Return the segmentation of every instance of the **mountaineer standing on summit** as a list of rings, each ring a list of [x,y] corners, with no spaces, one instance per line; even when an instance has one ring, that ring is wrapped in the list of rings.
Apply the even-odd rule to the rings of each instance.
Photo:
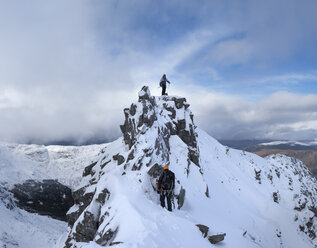
[[[164,73],[161,79],[159,84],[161,88],[162,86],[162,96],[165,95],[167,95],[166,90],[166,83],[169,83],[170,85],[170,81],[167,79],[165,74]]]
[[[170,172],[169,167],[167,163],[163,168],[164,169],[162,173],[159,178],[157,186],[158,190],[158,193],[160,193],[160,199],[161,205],[164,209],[165,205],[165,199],[166,197],[168,211],[172,211],[173,191],[174,191],[175,183],[175,175],[171,170]]]

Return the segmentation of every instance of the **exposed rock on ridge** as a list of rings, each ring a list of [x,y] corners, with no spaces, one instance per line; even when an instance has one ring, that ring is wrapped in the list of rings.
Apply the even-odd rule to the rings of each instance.
[[[83,172],[84,180],[82,184],[73,194],[75,205],[69,210],[68,215],[69,225],[71,229],[64,247],[67,248],[74,247],[75,242],[85,242],[94,241],[102,246],[111,245],[120,228],[119,224],[115,222],[116,214],[119,210],[114,208],[109,201],[114,201],[111,186],[108,187],[98,182],[112,180],[106,176],[107,171],[119,170],[123,178],[128,173],[142,171],[149,173],[136,173],[135,180],[140,183],[144,182],[151,183],[154,190],[156,183],[156,179],[160,174],[163,165],[169,162],[171,153],[170,148],[170,140],[172,136],[177,136],[184,144],[187,148],[186,161],[184,165],[184,171],[189,175],[192,165],[200,170],[199,155],[199,149],[197,143],[197,135],[193,117],[185,98],[173,97],[167,96],[157,97],[151,96],[148,86],[144,86],[139,93],[139,98],[137,103],[131,104],[130,108],[124,109],[125,120],[123,125],[120,126],[123,137],[112,144],[116,149],[106,148],[100,152],[99,160],[93,161]],[[185,189],[178,180],[175,191],[179,209],[183,206],[185,199]],[[151,178],[149,182],[148,174]]]
[[[157,98],[150,96],[150,92],[147,86],[144,86],[140,92],[138,104],[133,104],[128,108],[124,109],[125,119],[124,124],[120,126],[124,138],[124,142],[128,145],[130,149],[136,144],[138,135],[146,133],[148,129],[152,128],[159,115],[164,121],[163,125],[157,125],[157,137],[155,143],[156,154],[161,156],[163,161],[169,162],[169,154],[170,150],[169,145],[169,139],[171,135],[178,135],[184,143],[188,146],[189,152],[189,160],[198,166],[199,166],[199,150],[197,144],[195,128],[196,128],[193,121],[193,114],[188,110],[189,104],[185,103],[187,99],[183,98],[164,96],[159,99],[164,101],[157,102]]]

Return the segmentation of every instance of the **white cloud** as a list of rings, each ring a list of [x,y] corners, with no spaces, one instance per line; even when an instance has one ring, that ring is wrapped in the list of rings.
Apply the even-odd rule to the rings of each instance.
[[[222,42],[218,44],[213,48],[209,54],[213,59],[219,63],[226,65],[239,64],[243,64],[250,61],[254,56],[256,52],[253,44],[244,39],[245,40],[231,40]]]
[[[122,113],[112,114],[125,104],[129,104],[129,95],[134,86],[130,78],[130,70],[127,66],[130,54],[124,57],[113,59],[108,56],[104,56],[96,39],[95,21],[94,16],[96,10],[86,1],[56,1],[52,2],[44,1],[29,1],[20,3],[8,2],[3,4],[0,10],[0,31],[3,35],[0,41],[0,51],[2,58],[0,62],[0,140],[19,142],[27,142],[31,140],[38,142],[46,142],[71,139],[81,141],[100,135],[106,138],[113,138],[119,135],[118,117]],[[112,44],[104,44],[103,48],[107,50]],[[103,105],[99,104],[103,95]]]
[[[255,138],[284,139],[314,139],[317,134],[317,127],[316,123],[317,115],[317,94],[307,95],[302,95],[285,92],[278,92],[268,96],[262,100],[254,102],[248,102],[235,96],[214,92],[209,92],[201,88],[191,88],[178,91],[182,95],[187,95],[197,123],[201,127],[217,138],[222,139],[251,139]]]
[[[70,139],[81,142],[93,137],[114,138],[120,134],[119,125],[123,120],[122,109],[137,100],[137,91],[145,84],[150,85],[152,94],[159,95],[158,81],[164,72],[173,81],[169,93],[186,96],[191,104],[198,123],[205,129],[217,137],[224,138],[238,137],[242,138],[283,136],[292,135],[301,138],[316,130],[314,125],[316,117],[316,95],[303,96],[295,94],[279,93],[268,97],[262,101],[251,103],[228,94],[214,92],[208,87],[199,87],[194,74],[208,73],[214,81],[221,80],[223,76],[209,61],[222,64],[248,63],[255,58],[287,57],[297,50],[298,35],[302,35],[305,44],[311,42],[308,30],[314,30],[316,23],[310,23],[311,13],[306,18],[302,10],[292,23],[294,30],[289,28],[287,22],[280,22],[272,28],[270,16],[276,18],[280,15],[276,9],[271,15],[270,7],[262,8],[249,3],[250,11],[246,18],[250,23],[244,21],[241,6],[230,6],[230,14],[223,15],[223,6],[207,1],[203,4],[189,3],[179,9],[178,15],[185,15],[190,9],[197,14],[196,25],[172,40],[162,31],[162,27],[152,26],[141,19],[149,16],[154,19],[162,17],[167,29],[172,9],[165,12],[164,6],[179,8],[179,2],[160,3],[157,9],[147,13],[153,7],[148,1],[123,3],[118,1],[94,2],[73,0],[69,1],[32,1],[20,2],[9,1],[2,4],[0,11],[0,55],[0,140],[19,142],[26,142],[32,140],[39,142]],[[303,80],[316,80],[315,74],[293,74],[265,78],[258,81],[263,84],[271,80],[293,83]],[[234,32],[243,32],[246,36],[236,40],[221,40]],[[283,18],[291,20],[293,9],[287,11]],[[300,29],[306,22],[308,27],[306,31]],[[186,28],[179,24],[173,31],[177,32],[176,28]],[[133,26],[140,22],[142,28]],[[160,33],[154,32],[157,28],[161,28]],[[164,35],[163,39],[154,36]],[[178,69],[186,64],[185,69]],[[164,46],[158,43],[165,41]]]
[[[298,84],[302,83],[306,81],[307,82],[317,81],[317,72],[313,72],[309,74],[294,74],[296,73],[278,75],[276,76],[272,76],[260,79],[261,80],[256,81],[256,83],[263,83],[261,84],[269,83],[288,84]]]

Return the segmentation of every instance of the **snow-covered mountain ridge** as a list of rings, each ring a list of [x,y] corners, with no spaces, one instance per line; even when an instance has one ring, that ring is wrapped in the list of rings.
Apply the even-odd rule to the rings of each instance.
[[[224,147],[206,133],[195,126],[193,117],[185,98],[167,96],[157,97],[151,96],[148,87],[143,87],[139,94],[139,100],[124,111],[126,121],[121,127],[123,137],[108,145],[94,161],[85,168],[83,180],[74,193],[75,204],[69,211],[69,229],[55,247],[62,248],[88,247],[92,248],[111,245],[122,247],[211,247],[210,242],[202,236],[196,224],[202,224],[210,227],[208,235],[226,233],[225,240],[221,242],[223,247],[265,247],[270,248],[279,247],[296,248],[317,247],[316,236],[317,224],[316,219],[317,201],[316,181],[308,170],[300,161],[280,155],[271,156],[265,159],[253,154]],[[176,177],[175,200],[176,207],[173,212],[168,212],[159,205],[158,194],[153,190],[162,165],[168,162]]]
[[[0,243],[0,247],[13,248],[44,248],[52,247],[61,234],[66,231],[67,226],[65,222],[53,219],[49,217],[27,212],[17,207],[17,200],[8,190],[14,190],[16,183],[23,187],[26,183],[33,182],[38,182],[38,186],[43,190],[43,182],[52,182],[56,180],[72,189],[76,187],[81,179],[84,168],[93,159],[97,156],[101,148],[104,148],[107,144],[76,147],[28,145],[16,144],[0,143]],[[51,190],[47,196],[52,198],[56,197]],[[45,203],[39,202],[41,204],[45,207]],[[55,208],[53,204],[51,208]],[[32,205],[28,200],[29,205]]]
[[[260,145],[265,146],[275,146],[282,145],[297,146],[295,145],[302,146],[315,146],[317,145],[317,141],[315,140],[313,141],[305,141],[307,142],[301,141],[302,142],[298,141],[275,141],[263,143],[258,144]]]
[[[81,146],[54,146],[32,145],[0,143],[0,183],[10,188],[15,184],[22,183],[26,180],[33,179],[33,180],[56,179],[61,183],[73,189],[78,185],[82,177],[83,169],[98,155],[99,151],[108,144]]]

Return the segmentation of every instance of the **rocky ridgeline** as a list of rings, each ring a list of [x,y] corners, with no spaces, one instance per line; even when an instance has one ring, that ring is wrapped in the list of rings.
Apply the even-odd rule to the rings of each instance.
[[[139,94],[139,101],[124,110],[125,120],[121,127],[122,137],[102,149],[97,159],[84,169],[82,183],[73,193],[74,204],[68,213],[69,232],[63,248],[75,248],[78,242],[94,242],[103,246],[110,246],[131,240],[126,234],[137,236],[137,225],[131,229],[130,213],[134,213],[132,219],[147,226],[148,218],[143,224],[142,220],[148,210],[153,208],[153,202],[159,206],[158,197],[154,191],[156,180],[162,170],[162,165],[170,161],[176,177],[175,198],[177,208],[192,206],[204,209],[202,214],[210,216],[209,204],[218,204],[220,200],[224,202],[223,206],[238,215],[242,212],[246,219],[241,221],[241,226],[247,226],[241,232],[241,238],[248,240],[255,245],[275,243],[280,247],[289,247],[290,241],[285,239],[295,235],[314,246],[316,245],[317,219],[317,183],[303,163],[297,160],[280,155],[269,156],[266,160],[253,154],[224,147],[195,126],[191,112],[185,98],[165,96],[159,97],[151,96],[148,87],[143,87]],[[218,232],[207,217],[205,223],[203,218],[197,226],[206,240],[213,244],[223,241],[227,233]],[[254,214],[243,207],[246,202],[251,209],[257,209],[273,230],[256,223],[251,225],[245,224],[254,220]],[[227,202],[237,204],[237,212],[234,206],[224,206]],[[155,227],[156,219],[152,220],[147,228]],[[150,204],[143,208],[138,206],[140,199],[143,205]],[[212,185],[211,191],[209,194],[208,185]],[[222,212],[221,206],[217,211]]]
[[[303,163],[303,162],[295,158],[288,157],[281,154],[274,154],[265,158],[268,162],[268,166],[259,168],[252,158],[249,162],[250,168],[253,168],[255,181],[259,184],[259,186],[271,191],[271,199],[276,204],[282,205],[286,204],[288,209],[293,211],[290,217],[293,219],[296,224],[298,232],[305,234],[312,243],[315,243],[317,230],[317,180]],[[284,234],[277,232],[277,237]]]
[[[94,241],[101,245],[112,245],[119,228],[119,224],[115,224],[116,211],[111,206],[105,207],[106,203],[113,193],[100,182],[108,180],[107,172],[119,169],[123,176],[132,171],[138,171],[147,172],[151,179],[153,188],[155,186],[155,182],[161,171],[163,165],[169,161],[170,153],[170,138],[172,135],[177,136],[188,146],[187,159],[187,165],[184,165],[187,175],[190,173],[190,167],[193,166],[200,168],[196,129],[193,119],[193,115],[190,110],[185,98],[172,97],[168,96],[156,97],[151,96],[148,86],[144,86],[139,93],[139,99],[137,103],[133,103],[129,108],[124,109],[125,120],[123,125],[120,126],[123,137],[112,144],[114,149],[108,147],[102,150],[98,159],[85,168],[83,175],[84,179],[82,184],[73,194],[75,205],[68,211],[68,216],[70,231],[65,244],[65,248],[75,247],[75,242],[85,242]],[[184,203],[185,191],[178,181],[176,186],[178,205],[180,209]],[[134,178],[141,183],[143,179],[139,178]]]
[[[287,183],[278,187],[279,189],[272,193],[272,198],[274,202],[278,204],[286,199],[288,194],[293,197],[288,201],[293,201],[295,213],[293,217],[298,226],[298,230],[304,233],[312,240],[316,240],[317,226],[317,180],[312,175],[308,168],[304,165],[302,161],[279,154],[271,155],[266,158],[272,165],[273,171],[272,169],[265,171],[258,171],[256,177],[258,182],[260,183],[263,176],[267,178],[272,185],[277,184],[279,179],[283,177],[287,179]],[[285,190],[290,193],[285,194]]]
[[[150,92],[147,86],[144,86],[139,94],[139,100],[137,104],[133,104],[128,108],[124,109],[125,119],[124,124],[120,126],[123,136],[125,144],[127,144],[132,151],[129,158],[133,157],[133,146],[137,143],[139,135],[143,135],[156,124],[155,127],[157,131],[155,143],[155,149],[156,154],[161,156],[162,161],[169,161],[169,139],[171,135],[178,135],[184,143],[188,146],[189,152],[188,160],[199,166],[199,153],[197,145],[195,129],[196,128],[193,121],[193,114],[187,109],[190,105],[186,103],[186,99],[182,98],[162,96],[159,103],[155,97],[151,97]],[[158,120],[158,116],[160,116],[164,123],[154,123]],[[154,151],[154,150],[147,151],[147,156],[151,156]],[[140,166],[140,164],[133,168],[136,169]]]

